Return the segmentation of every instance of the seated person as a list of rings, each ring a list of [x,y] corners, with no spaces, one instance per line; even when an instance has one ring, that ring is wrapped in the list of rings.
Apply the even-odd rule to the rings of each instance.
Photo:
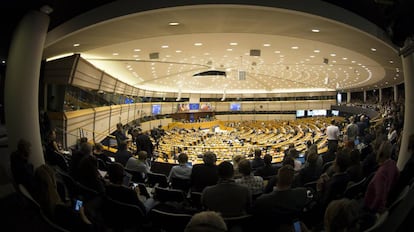
[[[144,174],[146,175],[150,170],[150,167],[148,163],[147,156],[147,152],[142,150],[138,152],[138,159],[133,156],[130,157],[127,162],[125,166],[125,169],[143,173]]]
[[[229,161],[224,161],[218,165],[218,170],[219,180],[216,185],[209,186],[204,189],[202,193],[201,200],[202,203],[207,210],[212,210],[221,213],[223,217],[227,217],[238,216],[246,214],[250,208],[252,199],[251,193],[249,189],[245,186],[240,185],[235,183],[233,177],[234,171],[233,166]]]
[[[17,150],[12,152],[10,156],[10,162],[12,175],[15,184],[21,184],[31,193],[34,187],[33,179],[34,173],[34,169],[33,164],[29,163],[29,158],[31,154],[31,146],[30,142],[26,141],[27,140],[20,139],[17,146]]]
[[[218,168],[216,164],[216,155],[212,152],[208,151],[203,154],[203,162],[205,162],[201,164],[197,164],[193,166],[191,174],[191,190],[197,192],[202,192],[205,187],[208,186],[215,185],[217,182],[219,177],[218,176]]]
[[[270,154],[266,154],[263,159],[264,161],[264,166],[256,170],[255,175],[259,176],[263,177],[261,178],[273,176],[277,174],[277,168],[272,165],[272,157]]]
[[[245,159],[246,160],[242,160],[239,164],[239,171],[242,175],[242,177],[235,180],[236,183],[239,184],[243,185],[249,188],[252,194],[252,196],[257,196],[263,193],[264,184],[263,179],[262,177],[253,175],[252,170],[250,163],[250,161]]]
[[[258,148],[254,150],[254,157],[251,161],[251,165],[253,170],[255,170],[264,166],[264,161],[262,157],[261,158],[262,152],[263,151],[259,148]]]
[[[279,231],[287,225],[291,225],[293,219],[298,218],[304,210],[306,206],[312,199],[308,197],[307,188],[291,188],[294,178],[294,168],[290,165],[284,165],[278,171],[278,180],[275,188],[272,193],[263,194],[256,199],[253,204],[252,211],[254,218],[257,218],[259,227],[257,231],[269,231],[267,228],[271,227],[276,229],[273,231]],[[277,217],[277,223],[274,222]]]
[[[223,218],[219,213],[212,211],[203,211],[193,215],[191,219],[186,226],[184,232],[201,232],[199,231],[208,232],[220,232],[227,231],[227,226]]]
[[[110,158],[104,153],[103,145],[101,143],[97,143],[94,145],[93,154],[97,159],[101,159],[102,160],[106,163],[110,163],[112,162]]]
[[[127,146],[127,142],[125,141],[121,141],[118,146],[118,149],[116,153],[115,154],[115,162],[118,162],[121,163],[124,167],[131,156],[132,158],[132,154],[128,151]]]
[[[124,167],[119,163],[115,162],[110,164],[108,168],[108,176],[110,183],[105,186],[106,190],[106,195],[110,197],[111,199],[125,203],[135,205],[139,207],[145,215],[149,210],[149,206],[148,209],[140,199],[139,192],[139,187],[134,190],[123,185],[124,171]]]
[[[308,153],[305,167],[300,170],[297,177],[298,179],[298,186],[302,186],[307,183],[312,181],[316,181],[319,177],[321,175],[322,169],[317,163],[318,155],[313,151],[312,151]]]
[[[86,187],[87,187],[99,193],[101,193],[105,191],[104,182],[105,184],[105,182],[98,170],[97,161],[97,160],[94,156],[90,155],[89,155],[81,159],[79,166],[78,181],[78,182]]]
[[[188,162],[188,158],[187,154],[183,153],[180,153],[178,157],[178,159],[179,165],[173,166],[170,171],[168,178],[171,183],[171,181],[172,178],[178,178],[188,180],[190,180],[192,168],[187,164]]]

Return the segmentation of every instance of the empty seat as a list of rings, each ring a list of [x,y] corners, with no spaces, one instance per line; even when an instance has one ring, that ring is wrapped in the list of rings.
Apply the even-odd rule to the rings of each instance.
[[[149,172],[148,174],[147,172],[147,183],[149,187],[155,187],[157,184],[157,186],[165,188],[168,187],[168,180],[166,175],[158,173]]]
[[[158,187],[159,186],[155,187],[154,196],[155,199],[161,202],[183,202],[186,200],[185,193],[181,190]]]
[[[172,177],[171,180],[171,188],[175,189],[179,189],[185,192],[186,194],[189,191],[190,187],[190,181],[189,179],[185,179],[174,177]]]

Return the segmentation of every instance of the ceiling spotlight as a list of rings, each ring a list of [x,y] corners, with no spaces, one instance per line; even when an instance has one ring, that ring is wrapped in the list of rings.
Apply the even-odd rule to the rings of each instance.
[[[236,42],[231,42],[230,44],[231,46],[235,46],[239,44]]]
[[[377,49],[375,48],[371,48],[371,51],[375,52]]]
[[[321,31],[318,29],[312,29],[311,31],[315,33],[317,33]]]
[[[167,24],[171,26],[176,26],[180,24],[181,23],[175,22],[171,22]]]

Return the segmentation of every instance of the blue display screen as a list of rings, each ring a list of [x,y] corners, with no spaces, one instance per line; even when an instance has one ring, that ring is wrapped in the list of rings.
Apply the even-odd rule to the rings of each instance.
[[[231,103],[230,106],[230,110],[233,111],[240,111],[241,109],[241,103]]]
[[[159,104],[155,105],[152,105],[152,114],[155,115],[162,113],[161,112],[161,105],[157,105]]]
[[[198,103],[189,103],[189,110],[199,110],[200,104]]]

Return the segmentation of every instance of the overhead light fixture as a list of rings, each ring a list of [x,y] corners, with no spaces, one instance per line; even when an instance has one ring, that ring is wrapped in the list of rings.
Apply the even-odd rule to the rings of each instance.
[[[375,48],[371,48],[371,51],[375,52],[377,49]]]
[[[235,46],[239,44],[236,42],[231,42],[230,44],[231,46]]]
[[[74,45],[73,43],[73,47],[77,47],[81,45],[79,43],[75,43]]]
[[[180,24],[181,23],[175,22],[169,22],[168,25],[172,26],[176,26]]]
[[[319,33],[321,31],[318,29],[312,29],[311,31],[315,33]]]
[[[193,44],[195,45],[193,46],[202,46],[202,43],[198,42]]]

